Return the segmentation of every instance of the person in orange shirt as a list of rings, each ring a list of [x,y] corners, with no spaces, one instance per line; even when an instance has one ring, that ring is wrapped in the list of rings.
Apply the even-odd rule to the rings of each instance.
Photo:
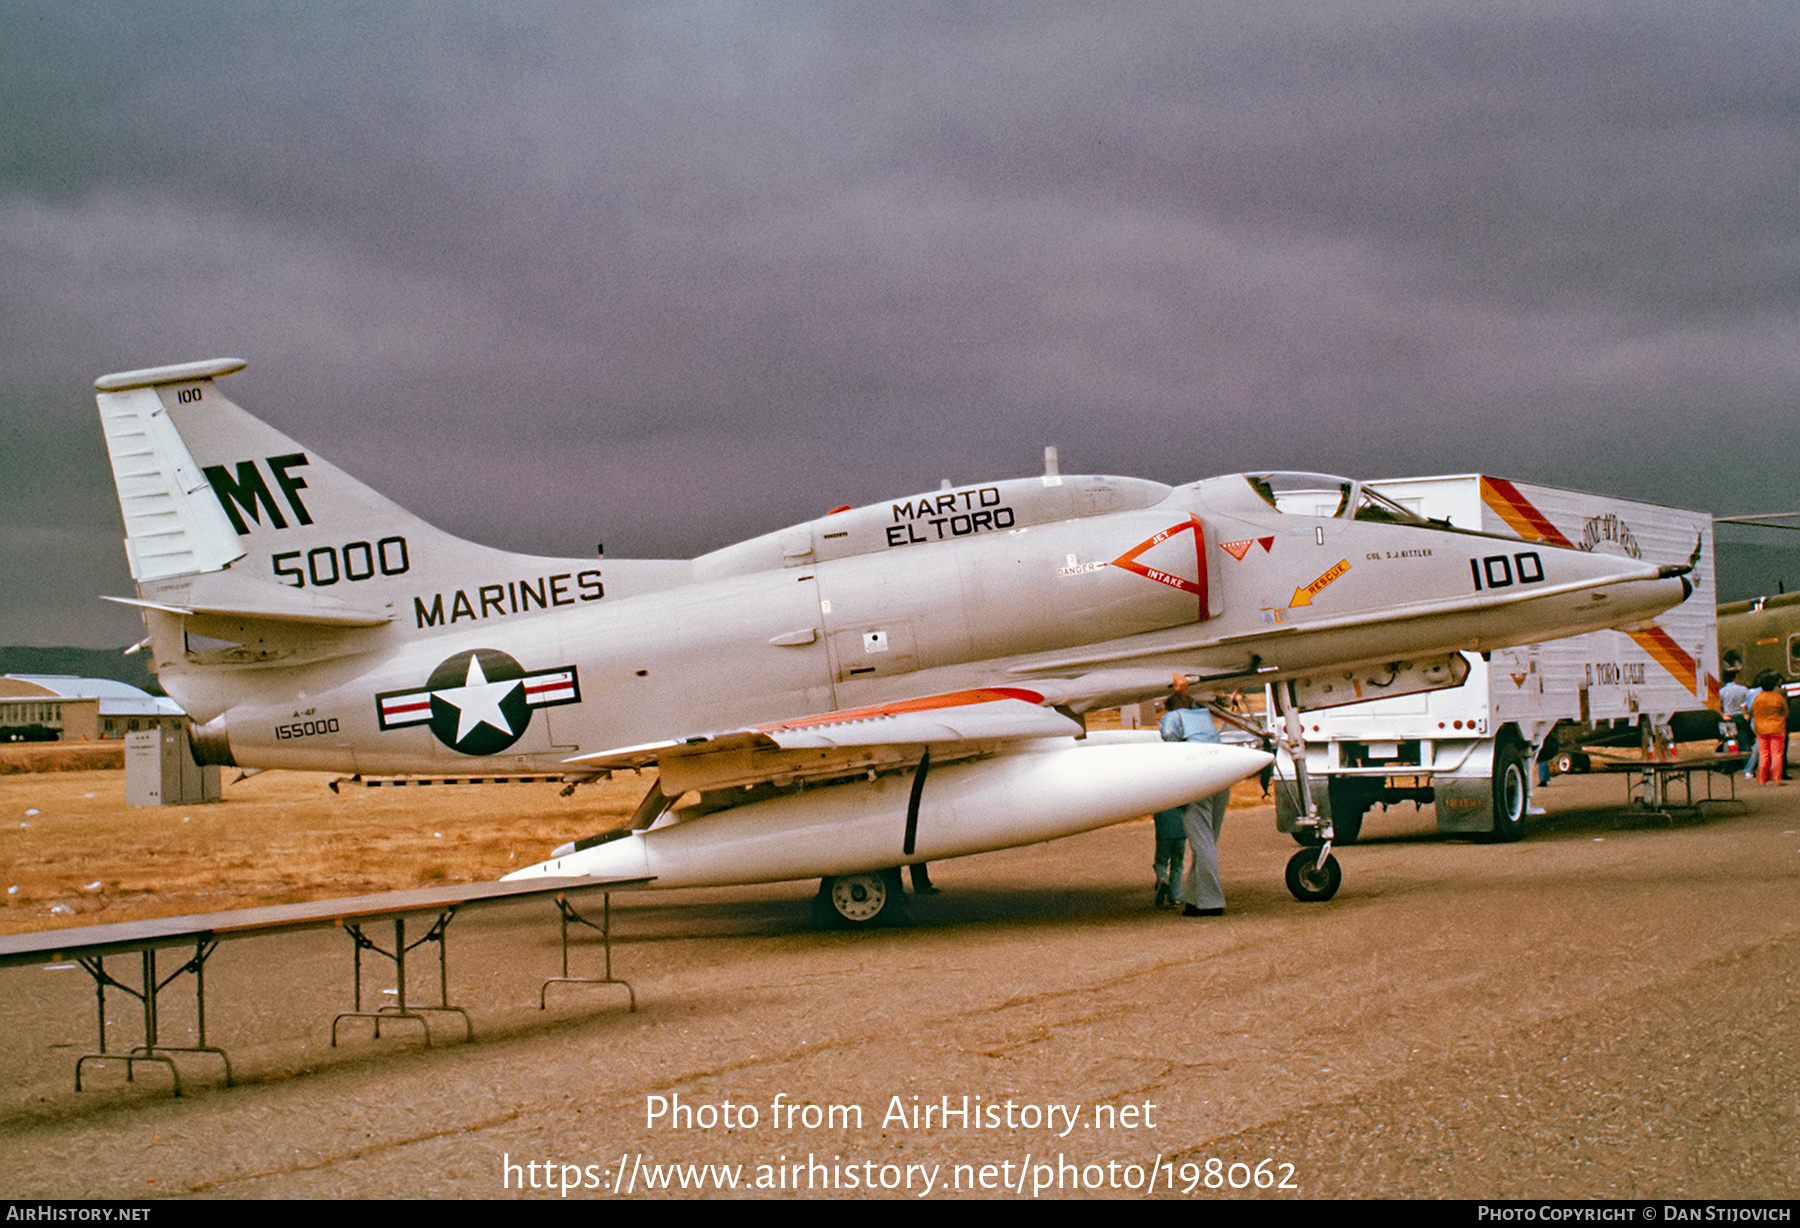
[[[1759,763],[1758,778],[1761,783],[1785,784],[1785,759],[1789,705],[1776,674],[1766,673],[1760,681],[1761,689],[1750,706],[1751,723],[1758,740]]]

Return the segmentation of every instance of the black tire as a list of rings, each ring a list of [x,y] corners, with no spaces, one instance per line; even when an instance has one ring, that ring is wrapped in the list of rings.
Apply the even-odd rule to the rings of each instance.
[[[1286,882],[1291,894],[1300,902],[1322,902],[1333,898],[1341,884],[1341,869],[1335,857],[1328,855],[1323,866],[1319,868],[1316,852],[1303,850],[1293,855],[1286,867]]]
[[[1526,748],[1513,741],[1503,741],[1496,746],[1492,784],[1493,826],[1492,837],[1496,842],[1515,842],[1523,837],[1529,794],[1529,762]]]

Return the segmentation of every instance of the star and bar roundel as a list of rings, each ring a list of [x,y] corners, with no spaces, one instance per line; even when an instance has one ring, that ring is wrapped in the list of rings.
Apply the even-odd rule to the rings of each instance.
[[[477,649],[456,654],[436,666],[425,687],[380,693],[376,697],[379,725],[383,731],[425,724],[442,744],[464,755],[483,756],[498,754],[514,744],[529,726],[533,709],[581,702],[576,667],[570,666],[527,673],[511,655],[493,649]]]

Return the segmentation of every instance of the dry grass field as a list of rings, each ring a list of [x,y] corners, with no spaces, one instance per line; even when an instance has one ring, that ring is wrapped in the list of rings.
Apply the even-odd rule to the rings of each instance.
[[[649,781],[630,776],[581,788],[565,799],[556,783],[475,786],[371,787],[348,783],[332,793],[330,774],[274,771],[231,783],[228,769],[223,802],[188,807],[132,808],[125,805],[123,771],[57,771],[0,776],[0,899],[0,933],[229,909],[494,878],[545,856],[562,841],[619,826],[628,817]]]
[[[124,764],[124,745],[122,741],[68,743],[15,743],[0,745],[0,775],[79,771],[114,770],[122,769]]]

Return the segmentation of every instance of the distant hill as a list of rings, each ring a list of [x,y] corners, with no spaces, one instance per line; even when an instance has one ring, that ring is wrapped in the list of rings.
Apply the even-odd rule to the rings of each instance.
[[[121,649],[92,649],[69,647],[14,647],[0,647],[0,674],[57,674],[122,681],[141,688],[157,696],[165,693],[148,669],[148,651],[126,657]]]

